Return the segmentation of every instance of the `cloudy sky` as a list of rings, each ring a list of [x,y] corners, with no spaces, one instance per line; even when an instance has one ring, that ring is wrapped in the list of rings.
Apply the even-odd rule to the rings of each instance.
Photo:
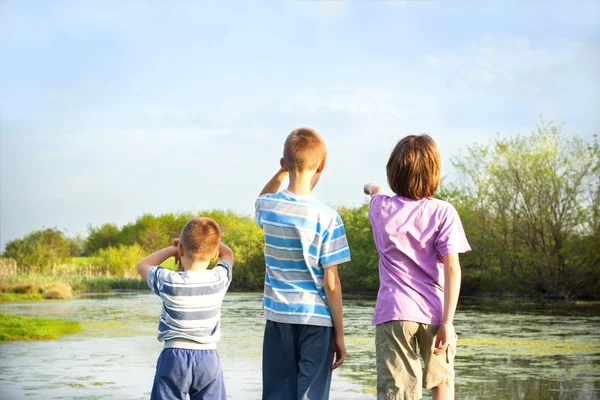
[[[45,226],[66,229],[69,234],[86,233],[88,224],[127,223],[142,214],[225,208],[250,215],[256,195],[276,169],[286,135],[297,126],[312,126],[324,135],[330,154],[327,167],[315,194],[330,205],[355,205],[363,203],[362,184],[372,180],[385,183],[385,162],[396,141],[408,133],[430,132],[441,148],[444,174],[451,177],[450,157],[475,142],[486,143],[496,137],[530,133],[540,117],[564,123],[563,132],[590,140],[600,127],[600,1],[395,1],[251,2],[157,1],[22,1],[2,0],[0,4],[0,250],[10,240]]]

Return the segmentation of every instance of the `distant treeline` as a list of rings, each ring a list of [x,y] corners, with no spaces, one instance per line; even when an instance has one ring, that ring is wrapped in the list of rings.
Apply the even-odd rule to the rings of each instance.
[[[531,135],[493,141],[487,145],[474,145],[451,160],[458,174],[453,181],[444,183],[436,196],[452,203],[458,211],[473,251],[460,257],[463,275],[463,294],[502,294],[537,295],[570,298],[600,298],[600,147],[595,137],[592,144],[576,137],[564,137],[557,125],[541,124]],[[213,218],[221,227],[224,241],[235,251],[236,261],[232,290],[262,290],[265,270],[264,266],[262,232],[251,217],[227,211],[214,210],[196,214],[186,213],[155,215],[146,214],[120,228],[112,223],[90,228],[87,238],[70,238],[57,228],[36,231],[6,244],[4,256],[16,259],[19,273],[50,274],[55,264],[68,263],[75,257],[88,257],[75,263],[100,265],[112,276],[134,275],[136,262],[145,255],[168,245],[188,220],[197,215]],[[345,224],[353,261],[340,266],[340,275],[345,292],[375,293],[378,287],[378,258],[368,217],[368,204],[357,207],[342,207],[338,210]]]

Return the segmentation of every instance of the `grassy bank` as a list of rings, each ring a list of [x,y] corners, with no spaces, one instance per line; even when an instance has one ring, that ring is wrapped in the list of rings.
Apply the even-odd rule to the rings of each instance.
[[[16,281],[5,280],[0,283],[0,301],[36,300],[49,299],[49,300],[58,299],[70,299],[72,296],[72,290],[70,285],[61,281],[52,281],[43,283],[33,282],[28,280]]]
[[[79,323],[75,322],[56,319],[40,318],[30,318],[18,316],[11,316],[0,314],[0,341],[14,341],[37,340],[43,340],[56,339],[62,335],[80,332],[82,329]]]
[[[136,278],[115,277],[101,276],[58,276],[36,275],[15,275],[1,277],[0,286],[0,302],[31,300],[36,300],[71,299],[74,293],[89,293],[93,292],[98,293],[108,292],[112,290],[139,290],[148,289],[147,284],[143,280]]]

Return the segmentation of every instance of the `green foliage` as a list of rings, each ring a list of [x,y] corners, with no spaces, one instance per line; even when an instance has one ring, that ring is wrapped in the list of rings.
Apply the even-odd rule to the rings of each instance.
[[[375,247],[373,234],[370,221],[368,215],[368,204],[364,204],[363,206],[355,208],[343,207],[338,210],[341,218],[344,222],[352,259],[349,263],[345,263],[339,266],[340,279],[344,290],[360,292],[372,292],[377,291],[379,285],[378,272],[378,265],[379,257]]]
[[[116,276],[133,276],[137,275],[136,266],[137,262],[143,258],[146,254],[140,245],[136,243],[136,244],[128,246],[124,245],[120,245],[117,247],[110,247],[99,250],[97,256],[102,264],[107,267],[109,274]]]
[[[477,286],[478,290],[511,291],[557,295],[565,297],[591,294],[593,288],[598,286],[599,268],[598,212],[597,207],[600,184],[598,174],[600,153],[597,141],[592,147],[581,139],[562,137],[559,126],[542,123],[532,135],[496,140],[487,146],[469,147],[466,156],[454,158],[453,163],[460,175],[458,183],[443,192],[457,208],[474,252],[462,258],[463,269],[468,283]]]
[[[33,270],[44,273],[48,272],[54,264],[65,258],[79,255],[79,245],[76,240],[67,238],[63,232],[55,228],[47,228],[49,229],[35,231],[27,235],[22,239],[18,239],[8,242],[5,247],[4,257],[15,259],[19,268],[25,268],[30,271]]]
[[[85,240],[84,245],[84,254],[88,256],[96,253],[100,250],[105,248],[117,246],[119,244],[118,239],[119,230],[117,226],[113,224],[105,224],[97,228],[96,228],[88,224],[88,236]]]
[[[470,146],[465,153],[452,159],[458,175],[454,183],[444,182],[436,197],[454,204],[459,214],[474,252],[461,256],[463,279],[462,294],[517,292],[569,297],[597,297],[600,292],[600,145],[596,137],[591,144],[576,137],[561,136],[560,127],[552,124],[541,124],[532,135],[495,140],[488,144]],[[210,217],[220,225],[223,241],[233,249],[235,256],[234,276],[231,290],[249,291],[262,290],[265,271],[262,232],[251,217],[236,214],[230,211],[214,210],[200,213],[172,213],[157,215],[145,214],[120,228],[112,223],[90,228],[86,240],[66,238],[62,232],[54,229],[33,232],[22,239],[9,242],[4,255],[17,261],[18,268],[8,259],[0,263],[0,273],[22,273],[39,272],[67,277],[74,291],[104,291],[117,288],[147,288],[144,281],[127,277],[138,277],[134,266],[146,255],[169,245],[189,220],[198,216]],[[378,257],[368,216],[368,203],[358,207],[340,207],[339,212],[344,222],[353,260],[338,267],[345,292],[375,292],[378,288]],[[74,257],[63,266],[53,265],[67,257]],[[163,266],[174,269],[173,260],[167,260]],[[77,257],[82,249],[87,258]],[[96,276],[110,274],[110,278]]]
[[[40,318],[28,318],[20,316],[13,316],[0,314],[0,341],[42,340],[57,339],[60,335],[76,333],[82,331],[80,323],[56,319]]]

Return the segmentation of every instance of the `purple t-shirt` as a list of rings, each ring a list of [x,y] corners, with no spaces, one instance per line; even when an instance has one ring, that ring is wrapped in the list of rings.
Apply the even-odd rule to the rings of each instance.
[[[438,325],[442,323],[444,306],[444,271],[443,258],[446,254],[467,252],[471,250],[466,238],[458,213],[452,205],[447,202],[436,199],[424,199],[418,200],[398,196],[376,195],[371,198],[369,216],[373,229],[375,243],[380,257],[379,266],[380,285],[373,320],[373,326],[392,320],[405,320],[427,324]]]

